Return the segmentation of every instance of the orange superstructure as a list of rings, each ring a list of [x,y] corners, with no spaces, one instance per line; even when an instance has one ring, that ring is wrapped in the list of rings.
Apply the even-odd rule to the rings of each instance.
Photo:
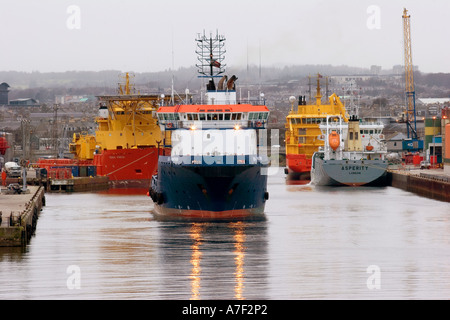
[[[249,104],[238,104],[234,105],[188,105],[166,106],[161,107],[158,109],[158,113],[176,113],[180,112],[185,113],[212,113],[216,112],[225,113],[229,112],[233,113],[254,112],[265,112],[268,110],[266,106],[256,106]]]

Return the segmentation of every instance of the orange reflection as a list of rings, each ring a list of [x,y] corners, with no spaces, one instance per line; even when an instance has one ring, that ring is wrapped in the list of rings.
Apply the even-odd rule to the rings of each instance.
[[[200,261],[201,263],[202,252],[200,251],[200,247],[203,239],[201,234],[203,230],[203,225],[194,223],[190,229],[190,236],[194,241],[191,247],[192,253],[190,263],[192,264],[192,268],[190,276],[191,282],[191,294],[192,292],[191,300],[200,300],[200,289],[201,285],[200,283],[201,279],[200,275],[201,271]]]
[[[234,292],[234,298],[238,300],[245,300],[243,294],[245,286],[245,271],[244,267],[245,261],[245,249],[246,251],[245,242],[246,241],[245,228],[246,224],[241,221],[235,222],[228,224],[233,231],[233,236],[234,248],[233,252],[235,256],[234,260],[235,264],[235,272],[233,273],[235,281]],[[190,228],[190,236],[193,241],[191,248],[192,252],[190,262],[192,266],[190,275],[191,285],[191,300],[197,300],[201,299],[200,295],[201,285],[201,274],[202,270],[201,265],[202,255],[201,246],[204,240],[202,233],[205,231],[207,224],[199,223],[193,223]]]
[[[235,274],[235,282],[236,280],[235,289],[235,299],[240,300],[244,300],[243,294],[245,278],[244,262],[245,254],[245,247],[244,242],[245,244],[246,236],[244,230],[245,226],[243,222],[241,221],[235,223],[231,223],[231,227],[233,228],[235,233],[233,238],[235,242],[234,244],[235,250],[234,249],[235,259],[235,264],[236,266],[234,276]]]
[[[289,185],[306,185],[310,183],[312,181],[308,180],[290,180],[286,179],[286,184]]]

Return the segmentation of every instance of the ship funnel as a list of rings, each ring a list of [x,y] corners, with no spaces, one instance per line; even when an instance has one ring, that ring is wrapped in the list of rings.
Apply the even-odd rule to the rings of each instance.
[[[108,118],[108,109],[106,105],[107,104],[101,103],[99,108],[98,115],[101,118]]]
[[[227,83],[227,89],[230,90],[235,90],[235,81],[238,79],[234,74]]]
[[[221,79],[218,84],[218,90],[224,90],[224,83],[226,83],[228,79],[228,76],[226,75],[224,75]]]

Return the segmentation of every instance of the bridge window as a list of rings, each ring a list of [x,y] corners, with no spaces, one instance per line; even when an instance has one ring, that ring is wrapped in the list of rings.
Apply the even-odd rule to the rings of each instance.
[[[218,120],[218,114],[214,114],[208,113],[207,116],[207,120],[211,121],[215,121]]]
[[[241,118],[242,114],[240,113],[233,113],[232,116],[232,120],[241,120]]]

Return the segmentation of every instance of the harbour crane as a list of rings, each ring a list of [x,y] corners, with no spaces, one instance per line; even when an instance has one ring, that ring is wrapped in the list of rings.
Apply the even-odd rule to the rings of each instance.
[[[412,140],[417,140],[416,114],[415,105],[415,92],[413,70],[411,40],[410,17],[406,8],[404,8],[403,15],[404,50],[405,68],[405,80],[406,102],[406,114],[407,136],[408,138],[412,138]]]

